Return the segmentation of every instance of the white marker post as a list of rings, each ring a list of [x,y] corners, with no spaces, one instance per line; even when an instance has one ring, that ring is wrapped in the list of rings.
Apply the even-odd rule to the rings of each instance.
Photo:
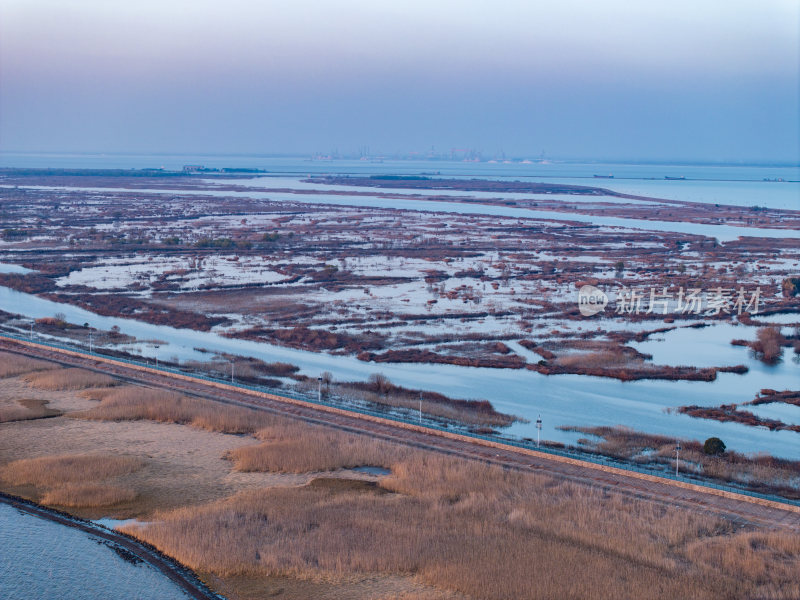
[[[321,391],[322,377],[320,376],[317,377],[318,383],[318,402],[321,403]]]
[[[536,421],[537,435],[537,448],[541,447],[540,446],[540,436],[542,428],[542,420],[540,414]]]

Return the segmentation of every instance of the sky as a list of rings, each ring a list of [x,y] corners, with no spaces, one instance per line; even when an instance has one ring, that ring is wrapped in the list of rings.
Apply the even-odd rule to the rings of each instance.
[[[339,0],[333,1],[157,0],[1,0],[0,5],[0,152],[77,152],[299,154],[331,152],[385,154],[472,149],[492,156],[615,159],[786,162],[800,162],[800,3],[795,0],[438,0]]]

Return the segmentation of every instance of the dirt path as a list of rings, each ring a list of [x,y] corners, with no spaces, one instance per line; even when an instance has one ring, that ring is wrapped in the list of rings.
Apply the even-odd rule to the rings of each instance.
[[[76,518],[67,514],[43,507],[27,500],[0,492],[0,502],[33,516],[83,531],[95,537],[111,542],[117,547],[128,552],[153,567],[171,580],[190,597],[197,600],[220,600],[222,597],[209,590],[197,577],[192,571],[162,554],[152,547],[119,532],[113,531],[91,522]]]
[[[302,420],[448,454],[474,459],[519,470],[545,473],[555,477],[655,502],[685,507],[714,514],[735,522],[755,524],[763,527],[800,529],[800,507],[689,483],[549,454],[375,417],[228,385],[160,371],[150,368],[16,340],[0,337],[0,349],[106,373],[132,383],[159,387],[221,402],[251,407]]]

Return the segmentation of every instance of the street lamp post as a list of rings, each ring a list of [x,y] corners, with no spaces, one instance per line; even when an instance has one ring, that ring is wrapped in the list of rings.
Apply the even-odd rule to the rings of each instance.
[[[681,449],[680,441],[677,441],[675,447],[676,457],[675,474],[677,478],[679,474],[679,453]]]
[[[540,446],[540,436],[542,428],[542,420],[540,414],[536,421],[537,435],[537,448],[541,447]]]

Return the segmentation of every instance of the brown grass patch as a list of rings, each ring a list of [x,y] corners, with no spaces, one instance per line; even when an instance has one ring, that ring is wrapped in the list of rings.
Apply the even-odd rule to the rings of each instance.
[[[589,368],[595,368],[618,367],[630,364],[632,359],[621,352],[605,351],[592,352],[571,354],[561,356],[556,359],[556,364],[568,369]]]
[[[23,379],[31,386],[47,390],[77,390],[96,387],[112,386],[118,384],[117,380],[110,376],[79,368],[61,368],[57,369],[24,375]]]
[[[759,597],[780,599],[796,597],[800,554],[791,533],[736,532],[729,522],[703,513],[631,498],[533,473],[522,473],[277,417],[261,412],[167,392],[126,386],[85,392],[101,404],[81,415],[87,418],[142,419],[245,432],[255,431],[260,443],[227,453],[238,470],[307,471],[370,464],[392,468],[391,475],[368,483],[322,478],[304,486],[289,478],[283,487],[252,489],[230,496],[231,487],[205,498],[225,498],[188,507],[198,476],[186,464],[170,473],[171,487],[146,487],[151,468],[119,481],[104,481],[138,468],[142,461],[118,464],[125,457],[91,454],[53,456],[12,462],[0,471],[1,479],[45,486],[44,500],[62,506],[118,506],[113,511],[139,517],[126,503],[135,489],[140,495],[136,502],[159,506],[149,495],[171,493],[170,510],[147,514],[152,524],[127,529],[193,568],[229,583],[241,580],[324,582],[326,593],[342,593],[353,580],[397,578],[475,598],[682,598]],[[85,436],[86,423],[63,420],[74,425]],[[201,451],[201,438],[194,441],[192,452]],[[161,461],[157,453],[151,464],[155,469]],[[230,477],[252,477],[242,472]]]
[[[390,468],[402,458],[408,456],[411,451],[395,444],[375,440],[365,436],[340,432],[325,428],[299,423],[285,423],[260,430],[257,435],[264,443],[257,445],[240,447],[230,451],[226,457],[233,461],[237,471],[248,472],[273,472],[296,473],[331,470],[369,465]]]
[[[61,411],[52,409],[47,406],[50,401],[43,399],[20,399],[15,401],[0,404],[0,423],[25,420],[30,420],[60,415]]]
[[[764,590],[773,598],[792,598],[800,557],[789,534],[772,534],[761,541],[770,551],[763,553],[766,561],[784,560],[785,564],[771,573],[766,585],[756,571],[722,567],[704,554],[703,545],[740,553],[745,561],[759,554],[723,520],[685,510],[632,499],[538,475],[507,472],[497,467],[419,452],[395,465],[394,474],[378,482],[388,493],[370,493],[344,485],[322,485],[250,491],[211,504],[159,514],[155,523],[126,529],[195,569],[228,578],[247,576],[285,576],[336,581],[354,574],[412,575],[425,584],[481,598],[698,598],[747,597]]]
[[[54,364],[49,362],[18,355],[12,353],[0,352],[0,378],[11,377],[35,371],[39,371],[53,368]]]
[[[139,458],[120,456],[107,456],[96,454],[76,454],[72,455],[49,456],[15,461],[0,468],[0,479],[12,485],[56,486],[69,482],[91,482],[131,473],[142,467],[143,461]]]
[[[485,352],[477,356],[470,356],[443,354],[433,351],[413,348],[412,349],[390,350],[380,353],[363,351],[356,355],[358,359],[365,362],[388,362],[417,363],[450,364],[464,366],[491,368],[500,368],[519,369],[524,367],[526,363],[525,359],[515,354],[509,355]]]
[[[92,409],[71,415],[85,419],[118,421],[129,420],[149,420],[161,422],[185,424],[210,431],[239,434],[250,433],[284,420],[264,412],[248,408],[227,405],[199,398],[194,398],[166,390],[146,388],[135,386],[125,386],[104,391],[100,390],[92,390],[88,396],[101,400],[100,405]]]
[[[270,473],[249,473],[233,472],[232,464],[221,457],[234,447],[258,443],[253,437],[222,434],[177,424],[140,420],[119,422],[64,418],[57,418],[0,425],[0,465],[26,458],[83,453],[110,456],[133,456],[145,459],[145,466],[136,472],[99,482],[133,488],[139,495],[134,501],[115,505],[113,511],[101,509],[75,509],[74,513],[86,518],[97,518],[110,515],[119,518],[149,518],[153,511],[205,503],[226,497],[240,490],[277,485],[302,485],[313,476]],[[38,501],[47,489],[30,485],[13,486],[0,481],[0,489]]]
[[[749,532],[732,537],[693,542],[687,549],[687,556],[698,564],[720,571],[733,578],[739,577],[743,582],[754,582],[753,589],[749,597],[760,598],[800,598],[800,537],[784,533],[768,532]]]
[[[756,342],[749,344],[758,358],[766,364],[775,364],[780,360],[782,353],[782,346],[788,343],[786,339],[782,334],[780,327],[774,326],[771,326],[758,329]]]
[[[223,354],[209,361],[188,361],[183,363],[182,367],[206,373],[212,376],[223,379],[228,379],[231,374],[231,362],[233,362],[236,380],[241,382],[252,383],[277,387],[281,386],[282,382],[274,377],[284,377],[295,378],[300,369],[295,365],[282,362],[268,363],[252,357],[244,357],[227,354]]]
[[[41,501],[45,504],[69,507],[77,507],[86,508],[110,506],[121,503],[133,501],[137,495],[133,489],[116,485],[102,484],[77,484],[71,483],[52,489],[44,494]]]
[[[99,406],[70,416],[93,420],[146,420],[182,424],[210,431],[239,434],[253,434],[264,443],[237,448],[227,453],[225,457],[234,462],[234,468],[240,472],[260,472],[303,473],[369,465],[390,468],[395,462],[410,453],[403,446],[376,441],[364,436],[335,431],[324,427],[301,423],[261,411],[186,396],[165,390],[125,386],[106,390],[91,390],[88,395],[101,401]]]
[[[80,397],[95,401],[101,401],[109,395],[112,390],[107,387],[95,387],[91,388],[82,389],[78,394]],[[114,390],[125,389],[125,388],[120,387],[118,388],[114,388]]]

